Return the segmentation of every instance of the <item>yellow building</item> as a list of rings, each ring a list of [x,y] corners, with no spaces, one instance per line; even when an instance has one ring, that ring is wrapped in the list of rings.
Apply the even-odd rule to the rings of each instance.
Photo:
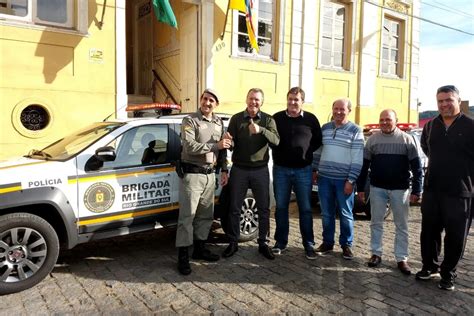
[[[372,0],[254,0],[252,13],[259,49],[258,53],[250,47],[243,14],[233,10],[227,11],[228,0],[169,0],[178,23],[177,29],[156,20],[151,0],[59,0],[55,1],[13,0],[0,0],[0,100],[1,104],[0,133],[0,159],[24,154],[31,148],[41,148],[72,130],[109,116],[126,117],[125,107],[129,103],[167,102],[181,104],[184,111],[196,111],[200,91],[207,87],[214,87],[221,95],[220,112],[233,113],[243,110],[246,92],[250,87],[261,87],[265,92],[264,111],[272,113],[285,108],[286,93],[291,86],[301,86],[306,92],[306,109],[316,114],[322,124],[329,121],[333,99],[347,96],[353,103],[352,120],[361,125],[377,122],[379,111],[388,107],[397,110],[400,122],[418,122],[416,109],[418,66],[419,21],[411,17],[419,13],[420,1]]]

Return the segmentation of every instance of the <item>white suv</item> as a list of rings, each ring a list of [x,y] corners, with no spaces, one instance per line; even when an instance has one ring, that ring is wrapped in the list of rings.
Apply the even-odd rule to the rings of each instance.
[[[88,241],[150,230],[168,226],[176,225],[179,205],[178,179],[173,162],[180,157],[180,125],[184,115],[172,115],[153,119],[134,119],[123,121],[110,121],[96,123],[71,134],[40,150],[33,150],[26,156],[0,164],[0,294],[17,292],[35,285],[48,275],[57,260],[60,246],[68,249]],[[241,234],[243,240],[250,240],[258,235],[257,214],[254,201],[249,196],[242,207]],[[229,116],[223,116],[224,122],[228,122]],[[216,192],[220,192],[220,188],[216,187]]]

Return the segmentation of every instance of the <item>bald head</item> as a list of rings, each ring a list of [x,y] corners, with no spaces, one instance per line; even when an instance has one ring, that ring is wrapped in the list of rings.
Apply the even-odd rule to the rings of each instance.
[[[380,114],[379,123],[382,133],[388,134],[393,133],[393,132],[396,128],[397,121],[398,121],[396,113],[393,109],[384,109]]]

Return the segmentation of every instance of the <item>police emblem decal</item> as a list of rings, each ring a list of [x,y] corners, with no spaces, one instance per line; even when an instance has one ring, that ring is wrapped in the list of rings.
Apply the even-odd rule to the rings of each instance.
[[[84,195],[84,204],[89,211],[96,213],[101,213],[106,211],[113,205],[115,197],[115,193],[113,188],[108,184],[103,182],[99,182],[90,186],[86,191]]]

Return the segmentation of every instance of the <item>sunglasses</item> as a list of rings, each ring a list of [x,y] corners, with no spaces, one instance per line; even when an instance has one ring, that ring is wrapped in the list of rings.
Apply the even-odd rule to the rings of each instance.
[[[454,92],[459,95],[459,90],[453,85],[444,85],[446,86],[442,86],[437,89],[437,94],[441,93],[445,93]]]

